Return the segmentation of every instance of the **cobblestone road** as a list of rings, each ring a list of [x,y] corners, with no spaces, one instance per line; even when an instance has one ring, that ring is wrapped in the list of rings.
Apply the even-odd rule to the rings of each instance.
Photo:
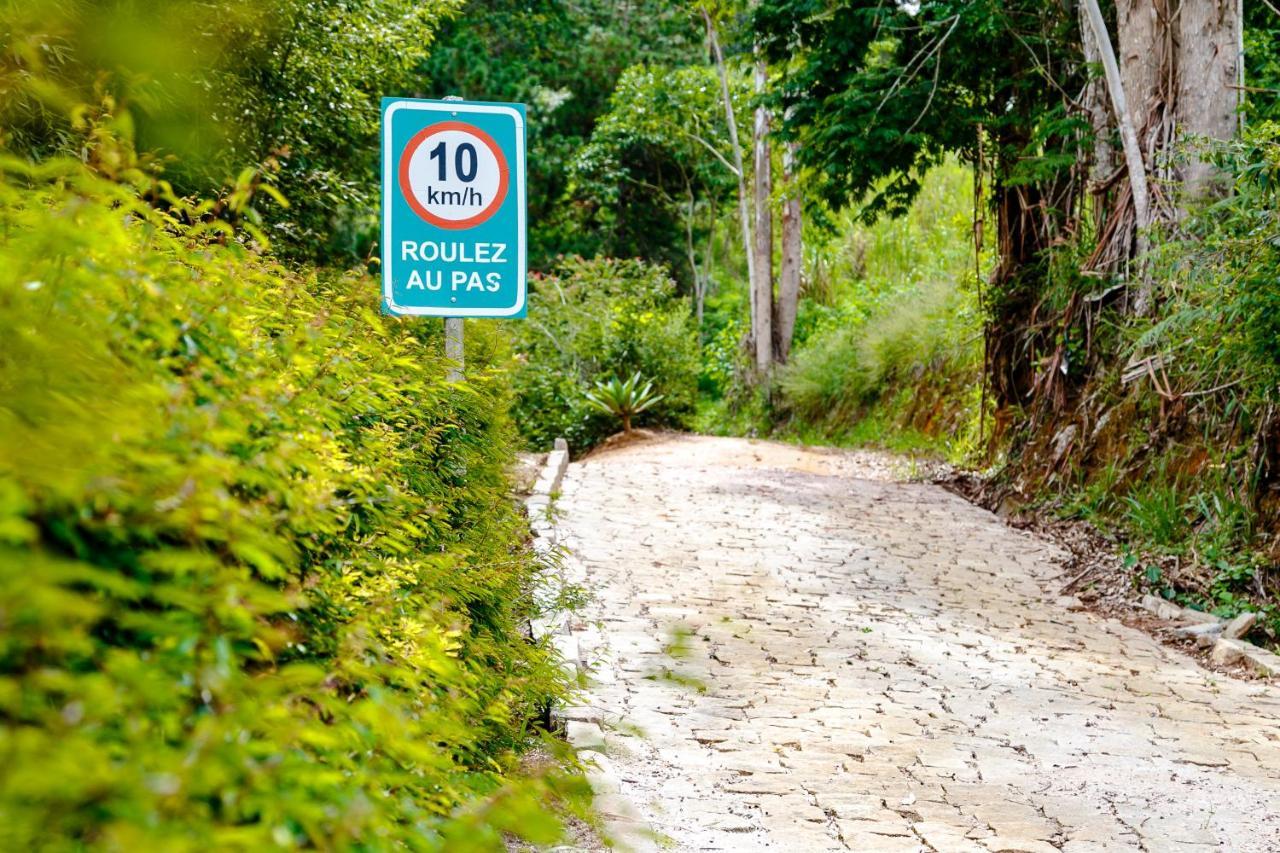
[[[616,450],[571,466],[558,504],[560,533],[596,597],[574,628],[578,655],[596,669],[584,705],[569,711],[571,739],[596,753],[599,803],[615,836],[640,849],[822,851],[1280,851],[1280,692],[1274,687],[1221,677],[1121,624],[1071,609],[1055,592],[1062,580],[1055,549],[935,486],[895,482],[892,463],[873,455],[819,452],[735,439],[673,437]]]

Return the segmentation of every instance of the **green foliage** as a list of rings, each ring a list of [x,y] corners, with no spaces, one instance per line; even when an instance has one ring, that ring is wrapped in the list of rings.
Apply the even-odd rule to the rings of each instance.
[[[1217,160],[1235,176],[1235,193],[1195,212],[1183,223],[1181,232],[1158,247],[1153,260],[1154,274],[1163,281],[1166,298],[1155,321],[1128,331],[1127,345],[1135,358],[1158,352],[1163,360],[1162,378],[1172,392],[1185,396],[1186,416],[1200,434],[1189,440],[1193,447],[1215,436],[1218,440],[1210,458],[1233,475],[1223,487],[1233,494],[1257,494],[1266,488],[1266,465],[1240,438],[1259,434],[1280,401],[1280,292],[1276,287],[1280,272],[1280,125],[1263,121],[1247,130],[1243,139],[1220,149]],[[1232,538],[1239,546],[1246,543],[1252,531],[1235,524]]]
[[[1280,123],[1268,122],[1251,127],[1240,142],[1224,147],[1217,159],[1234,174],[1236,192],[1196,214],[1185,226],[1185,238],[1168,242],[1160,254],[1158,270],[1170,284],[1165,316],[1137,340],[1137,349],[1155,347],[1176,352],[1180,359],[1204,371],[1203,380],[1219,379],[1229,374],[1244,379],[1245,390],[1254,401],[1271,400],[1280,377],[1280,293],[1274,285],[1280,272],[1280,247],[1276,240],[1280,225]]]
[[[578,197],[573,178],[573,164],[600,117],[607,112],[619,75],[634,64],[678,65],[699,60],[700,39],[695,17],[684,7],[661,0],[633,0],[624,8],[608,0],[469,0],[458,17],[445,26],[424,67],[426,93],[431,96],[457,95],[473,99],[518,101],[528,104],[530,266],[543,271],[554,267],[560,255],[593,256],[602,252],[602,236]]]
[[[260,17],[250,30],[237,31],[229,43],[232,49],[212,83],[228,95],[219,107],[232,115],[248,116],[222,160],[231,164],[280,162],[275,180],[292,205],[288,212],[271,211],[269,235],[293,255],[350,262],[373,255],[378,231],[379,179],[378,128],[381,96],[415,96],[421,89],[421,67],[430,55],[436,31],[461,6],[459,0],[272,0],[253,6]]]
[[[291,272],[241,246],[205,205],[185,204],[131,166],[109,183],[72,159],[54,158],[35,166],[6,155],[0,165],[0,639],[0,845],[5,849],[503,849],[502,832],[550,842],[558,830],[546,806],[578,790],[571,778],[518,779],[516,758],[544,704],[568,689],[554,653],[523,638],[540,569],[521,544],[525,524],[506,495],[511,433],[499,340],[483,325],[469,335],[469,382],[447,384],[437,326],[380,316],[376,283],[364,276]]]
[[[970,294],[945,281],[925,284],[916,289],[900,292],[870,313],[863,323],[848,322],[814,334],[779,375],[784,408],[802,419],[838,425],[851,423],[890,386],[922,379],[925,372],[944,369],[962,371],[970,381],[976,380],[976,345],[979,339],[978,318]]]
[[[621,75],[607,111],[599,120],[588,143],[574,161],[575,193],[588,207],[591,227],[600,232],[602,253],[622,257],[638,257],[665,264],[686,281],[698,275],[698,260],[705,242],[714,235],[719,217],[735,205],[737,181],[733,168],[720,85],[715,69],[707,65],[676,68],[633,66]],[[744,107],[751,96],[743,76],[734,74],[735,100]],[[749,126],[745,110],[738,120],[741,127]]]
[[[1074,505],[1102,522],[1114,525],[1144,551],[1188,561],[1191,569],[1158,578],[1158,587],[1183,602],[1229,615],[1244,608],[1265,609],[1277,596],[1272,532],[1278,516],[1265,437],[1273,428],[1280,377],[1280,290],[1280,242],[1280,124],[1259,122],[1249,127],[1241,140],[1219,146],[1214,159],[1234,178],[1234,193],[1192,211],[1176,230],[1159,236],[1148,262],[1163,299],[1153,319],[1122,325],[1111,332],[1119,355],[1098,386],[1098,395],[1135,436],[1089,462],[1096,469]],[[1154,355],[1160,355],[1159,379],[1173,399],[1164,401],[1146,376],[1127,387],[1128,400],[1115,401],[1119,364]],[[1267,630],[1280,632],[1280,622],[1271,621]]]
[[[582,392],[604,378],[638,373],[650,379],[663,400],[643,415],[648,423],[678,427],[687,425],[695,407],[699,364],[697,338],[687,300],[675,296],[675,285],[662,269],[634,260],[566,260],[556,274],[538,279],[529,299],[529,318],[514,329],[518,359],[513,381],[516,396],[514,415],[523,436],[532,447],[547,447],[555,437],[565,437],[575,450],[586,449],[603,439],[613,430],[613,419],[596,411]]]
[[[1245,111],[1250,123],[1263,119],[1280,122],[1280,12],[1269,2],[1243,4],[1244,24],[1244,78],[1247,85]]]
[[[835,210],[862,201],[865,216],[904,212],[920,188],[920,178],[950,152],[976,162],[979,132],[989,137],[983,159],[993,166],[997,181],[1006,186],[1046,181],[1074,167],[1081,119],[1068,113],[1060,91],[1076,91],[1083,77],[1075,9],[1058,4],[957,0],[914,4],[859,0],[762,0],[753,13],[754,27],[768,55],[783,71],[773,100],[784,116],[783,135],[802,140],[799,159],[812,170],[813,189]]]
[[[157,150],[185,161],[200,162],[226,143],[229,127],[214,119],[213,100],[200,84],[200,74],[216,65],[234,33],[254,24],[253,4],[240,0],[211,0],[193,17],[192,10],[155,0],[128,3],[79,0],[8,0],[0,5],[0,87],[6,94],[0,105],[3,144],[11,151],[38,158],[75,148],[82,141],[85,113],[98,109],[118,117],[143,151]]]
[[[1071,512],[1087,520],[1095,523],[1117,513],[1119,506],[1119,498],[1123,494],[1122,483],[1124,471],[1120,461],[1112,459],[1087,471],[1081,471],[1081,481],[1077,486],[1077,493],[1073,495],[1070,504]]]
[[[972,171],[952,158],[922,177],[920,191],[903,215],[882,219],[868,226],[848,210],[834,215],[829,232],[806,235],[823,260],[815,274],[823,278],[830,305],[822,306],[824,318],[815,320],[815,331],[864,319],[882,302],[894,294],[928,282],[957,282],[974,274],[972,229],[973,197]],[[982,266],[989,266],[990,258],[983,258]]]
[[[1187,533],[1186,518],[1183,512],[1182,499],[1177,488],[1167,483],[1151,482],[1135,490],[1123,498],[1126,519],[1132,528],[1155,547],[1167,548],[1181,542]]]
[[[705,339],[701,349],[702,354],[699,387],[703,393],[713,399],[719,399],[734,387],[734,383],[740,380],[742,360],[742,344],[746,331],[746,324],[735,317],[730,317]]]
[[[1151,263],[1165,299],[1157,316],[1148,323],[1125,329],[1122,344],[1134,358],[1160,353],[1162,383],[1179,396],[1184,429],[1167,437],[1159,463],[1139,456],[1123,462],[1144,472],[1121,498],[1120,525],[1142,548],[1191,558],[1197,573],[1164,581],[1179,600],[1229,615],[1245,608],[1256,610],[1276,594],[1274,569],[1260,550],[1271,546],[1257,535],[1275,523],[1276,509],[1267,498],[1272,474],[1254,444],[1272,421],[1280,385],[1280,294],[1275,287],[1280,269],[1280,125],[1263,121],[1248,128],[1241,140],[1220,147],[1215,160],[1234,177],[1235,193],[1197,209],[1157,245]],[[1139,415],[1154,419],[1159,416],[1147,382],[1138,383]],[[1268,631],[1280,630],[1280,621],[1268,621]]]
[[[1225,468],[1211,469],[1193,480],[1181,475],[1166,462],[1152,464],[1134,484],[1113,483],[1111,499],[1118,502],[1120,527],[1140,553],[1154,556],[1145,566],[1135,553],[1126,565],[1137,573],[1140,583],[1177,602],[1229,618],[1244,610],[1260,611],[1264,616],[1262,627],[1273,634],[1280,628],[1280,609],[1273,603],[1257,602],[1258,592],[1267,567],[1265,561],[1245,549],[1256,531],[1257,514]],[[1190,562],[1194,572],[1165,575],[1158,560],[1174,555]],[[1098,518],[1106,523],[1107,513]]]
[[[621,420],[625,431],[630,433],[632,417],[646,411],[663,400],[663,395],[653,393],[652,382],[646,381],[638,372],[623,380],[613,377],[607,380],[597,381],[593,388],[584,394],[588,402],[598,410],[613,415]]]
[[[9,93],[0,108],[0,124],[9,127],[7,146],[36,157],[78,146],[84,106],[120,119],[138,149],[167,160],[167,176],[180,194],[212,195],[247,165],[279,188],[291,205],[265,205],[254,214],[277,247],[294,255],[315,258],[363,259],[369,254],[377,228],[379,97],[414,93],[437,26],[457,8],[455,0],[215,0],[192,5],[152,0],[93,2],[86,0],[12,0],[0,6],[0,30],[12,36],[0,58],[0,89]]]

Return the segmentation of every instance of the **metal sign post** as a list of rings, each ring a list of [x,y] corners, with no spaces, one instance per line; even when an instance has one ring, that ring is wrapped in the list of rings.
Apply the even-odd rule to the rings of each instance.
[[[458,382],[464,377],[463,317],[518,318],[526,314],[526,261],[525,106],[517,104],[384,98],[382,104],[382,276],[384,310],[396,315],[445,317],[446,356],[451,363],[449,379]]]
[[[448,381],[457,382],[464,380],[465,367],[464,319],[460,318],[445,318],[445,358],[451,363],[448,372]]]

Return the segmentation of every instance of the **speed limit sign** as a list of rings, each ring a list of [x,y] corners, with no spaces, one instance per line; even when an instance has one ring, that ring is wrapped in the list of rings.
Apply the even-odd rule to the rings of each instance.
[[[454,317],[516,317],[524,315],[526,262],[524,105],[405,99],[383,99],[383,292],[385,309],[396,314]]]
[[[425,128],[413,137],[400,159],[398,180],[401,190],[412,209],[427,222],[446,229],[461,230],[483,223],[500,208],[509,188],[509,168],[502,150],[489,134],[466,122],[450,121]]]

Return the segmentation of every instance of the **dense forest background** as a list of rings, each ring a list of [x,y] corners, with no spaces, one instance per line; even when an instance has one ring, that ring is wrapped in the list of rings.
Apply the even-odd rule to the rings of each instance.
[[[534,771],[525,759],[545,705],[570,690],[550,650],[524,634],[555,574],[524,547],[525,527],[507,493],[512,452],[563,436],[582,453],[619,429],[597,391],[636,373],[660,395],[637,424],[927,453],[980,472],[990,501],[1091,522],[1117,540],[1133,587],[1223,614],[1261,610],[1254,640],[1275,642],[1280,620],[1280,12],[1270,0],[1126,0],[1074,3],[812,0],[680,4],[656,0],[200,0],[12,0],[0,4],[0,741],[0,847],[28,849],[52,830],[69,845],[322,846],[493,848],[511,831],[536,841],[556,837],[552,811],[578,808],[582,781],[565,755]],[[382,95],[525,102],[529,106],[530,314],[525,322],[468,322],[468,380],[447,383],[438,325],[378,314],[377,119]]]

